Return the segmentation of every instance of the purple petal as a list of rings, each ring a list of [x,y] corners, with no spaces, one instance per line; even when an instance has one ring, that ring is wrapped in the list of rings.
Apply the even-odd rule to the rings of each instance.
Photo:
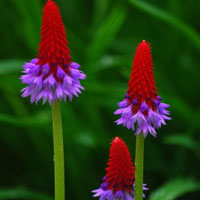
[[[46,64],[42,66],[42,75],[45,76],[49,74],[50,70],[50,68],[48,64]]]
[[[140,111],[141,109],[141,113],[142,112],[148,111],[149,108],[145,101],[141,104]]]
[[[58,67],[56,75],[58,79],[63,79],[66,75],[65,71],[60,67]]]
[[[54,78],[53,74],[51,74],[44,80],[44,84],[47,85],[51,86],[53,88],[57,83],[56,79]]]
[[[72,68],[76,69],[80,68],[80,65],[78,63],[72,62],[71,65]]]
[[[34,64],[35,64],[40,60],[36,58],[35,58],[30,61],[30,62]]]

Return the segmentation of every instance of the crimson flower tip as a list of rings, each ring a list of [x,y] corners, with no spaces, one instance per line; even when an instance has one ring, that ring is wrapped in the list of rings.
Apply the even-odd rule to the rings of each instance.
[[[122,140],[121,139],[120,137],[115,137],[114,139],[113,137],[112,143],[116,143]]]
[[[148,133],[156,137],[156,129],[161,127],[161,125],[166,125],[165,120],[170,120],[171,118],[167,115],[171,114],[167,110],[169,105],[161,102],[161,97],[157,95],[157,90],[154,78],[152,57],[149,43],[144,40],[139,44],[135,53],[135,57],[134,57],[132,70],[128,84],[128,89],[123,101],[119,102],[118,105],[119,109],[118,109],[113,113],[117,115],[119,114],[122,116],[116,122],[117,126],[121,124],[130,129],[136,131],[135,135],[142,133],[145,138]]]

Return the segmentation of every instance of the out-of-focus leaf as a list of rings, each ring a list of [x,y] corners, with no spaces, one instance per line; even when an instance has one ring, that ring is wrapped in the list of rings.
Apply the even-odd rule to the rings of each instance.
[[[95,0],[94,2],[93,21],[93,25],[95,29],[99,23],[104,17],[106,13],[106,9],[107,10],[109,5],[111,2],[107,0]]]
[[[1,75],[0,82],[0,88],[6,91],[8,91],[14,93],[16,96],[16,94],[20,94],[21,93],[20,91],[22,88],[22,84],[20,79],[18,78],[20,78],[19,74],[10,74],[2,76]],[[23,85],[24,87],[25,85],[25,84]]]
[[[194,46],[199,50],[200,50],[200,36],[199,36],[198,32],[193,29],[188,25],[184,23],[180,20],[166,12],[160,9],[156,8],[156,7],[145,2],[140,0],[128,0],[132,5],[145,12],[155,17],[164,21],[178,29],[181,33],[187,37],[189,41],[191,41]]]
[[[30,190],[23,188],[15,188],[11,189],[0,189],[0,200],[7,200],[22,199],[37,200],[35,199],[40,200],[53,200],[53,198],[51,196],[38,192]]]
[[[124,38],[118,37],[116,41],[112,43],[111,49],[115,52],[116,52],[120,55],[123,54],[123,55],[131,57],[131,61],[133,59],[134,51],[135,53],[135,48],[138,44],[138,43],[141,39],[140,37],[142,36],[130,36],[128,37],[122,37]]]
[[[10,124],[18,126],[27,127],[27,126],[36,127],[44,128],[46,127],[44,126],[49,124],[51,120],[51,116],[49,112],[41,112],[34,115],[25,117],[19,117],[3,114],[1,112],[0,117],[0,122],[4,122]]]
[[[149,200],[174,200],[183,195],[190,192],[199,191],[200,189],[200,184],[197,182],[189,178],[180,178],[171,181],[162,186],[151,194]]]
[[[196,155],[199,160],[200,158],[200,152],[199,145],[197,141],[193,139],[191,133],[190,135],[186,134],[175,134],[171,135],[167,135],[164,139],[164,143],[171,145],[176,145],[192,150],[195,155]]]
[[[174,134],[172,135],[167,135],[164,139],[164,143],[172,145],[178,145],[189,149],[195,152],[197,149],[198,151],[198,146],[199,146],[197,142],[193,139],[192,139],[190,135],[186,134]]]
[[[115,36],[120,29],[120,28],[124,21],[126,17],[126,9],[124,5],[120,3],[115,3],[109,15],[97,30],[93,37],[91,42],[89,46],[88,47],[88,57],[89,63],[93,63],[98,60],[109,46],[113,40]]]
[[[127,88],[127,86],[119,83],[117,82],[102,83],[96,82],[98,81],[94,82],[92,80],[91,82],[87,82],[87,84],[85,88],[90,91],[95,92],[101,95],[108,95],[117,97],[122,96],[124,95],[125,91]]]
[[[91,148],[95,148],[97,144],[97,143],[94,138],[94,137],[90,132],[86,131],[81,131],[81,134],[77,137],[76,135],[74,140],[77,142],[77,143],[82,145],[88,148],[88,147]]]
[[[85,50],[87,46],[84,40],[78,35],[73,32],[68,28],[67,31],[67,33],[69,41],[73,41],[73,46],[72,46],[69,44],[70,49],[72,50],[72,54],[73,60],[78,61],[82,58],[84,57],[83,51]]]
[[[7,74],[13,73],[20,72],[21,69],[22,71],[22,66],[24,63],[24,61],[19,59],[11,59],[9,60],[4,60],[0,61],[0,76]]]
[[[199,119],[200,117],[199,113],[191,107],[191,105],[189,104],[183,99],[176,94],[175,93],[170,95],[162,94],[162,97],[165,97],[166,95],[166,100],[167,98],[169,104],[173,106],[173,110],[182,115],[181,116],[183,117],[189,122],[193,125],[197,126],[195,127],[200,127]]]
[[[23,99],[17,95],[15,94],[14,94],[8,90],[3,90],[2,92],[4,95],[7,101],[10,105],[12,109],[17,114],[15,115],[21,116],[28,115],[28,110],[26,106],[25,105],[25,101],[23,101]]]
[[[96,65],[95,64],[97,72],[104,70],[109,69],[113,67],[124,67],[132,64],[131,63],[132,58],[131,57],[123,56],[119,56],[107,55],[103,57],[102,58]],[[102,67],[99,67],[100,66]]]
[[[12,3],[18,11],[19,14],[21,19],[20,20],[23,26],[23,34],[21,37],[24,39],[25,36],[28,45],[33,52],[36,50],[38,45],[41,20],[42,9],[42,5],[40,0],[31,1],[21,0],[19,1],[11,0]]]

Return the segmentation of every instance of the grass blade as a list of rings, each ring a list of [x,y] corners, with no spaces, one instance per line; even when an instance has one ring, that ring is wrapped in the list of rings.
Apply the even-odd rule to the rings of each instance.
[[[164,143],[172,145],[178,145],[191,150],[195,152],[198,151],[198,144],[195,140],[191,138],[191,136],[187,134],[175,134],[171,135],[167,135],[164,139]]]
[[[40,112],[36,114],[31,116],[25,117],[18,117],[4,114],[0,113],[0,122],[2,122],[10,124],[17,126],[26,127],[32,127],[43,128],[47,128],[48,125],[51,121],[51,115],[50,117],[49,112]]]
[[[181,179],[176,179],[169,182],[162,186],[157,190],[152,193],[149,199],[150,200],[174,200],[185,194],[190,192],[199,191],[200,189],[199,183],[191,179],[187,178],[179,178]]]
[[[115,4],[113,8],[110,13],[110,14],[100,26],[97,30],[88,48],[88,57],[89,63],[93,64],[93,63],[101,57],[107,49],[109,47],[124,21],[126,16],[126,10],[123,4],[119,3],[117,4]]]
[[[187,37],[189,41],[191,41],[194,46],[199,50],[200,50],[200,37],[198,33],[198,32],[191,28],[191,27],[175,17],[166,12],[151,5],[143,1],[133,0],[129,0],[130,3],[135,7],[159,19],[164,21],[178,29],[181,33]]]
[[[8,59],[10,60],[6,60],[0,61],[0,76],[7,74],[9,74],[19,72],[22,70],[22,66],[24,63],[24,61],[20,59]]]
[[[4,200],[19,199],[27,199],[31,200],[35,199],[40,200],[53,200],[53,198],[48,195],[37,192],[23,188],[15,188],[11,189],[0,189],[0,200]]]

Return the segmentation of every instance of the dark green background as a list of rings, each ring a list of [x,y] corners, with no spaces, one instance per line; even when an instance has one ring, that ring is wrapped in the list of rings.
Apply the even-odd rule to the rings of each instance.
[[[120,136],[125,140],[134,159],[135,139],[132,132],[121,126],[115,126],[114,121],[119,117],[113,115],[119,101],[122,100],[126,91],[134,53],[139,42],[144,39],[151,43],[154,64],[154,68],[158,90],[164,101],[171,105],[170,109],[173,120],[159,130],[157,139],[149,135],[145,142],[145,161],[144,180],[150,189],[147,200],[199,200],[200,190],[200,167],[199,163],[200,159],[200,105],[199,100],[200,86],[200,67],[199,63],[200,41],[199,33],[200,29],[200,0],[151,0],[147,1],[137,0],[57,0],[67,31],[73,61],[80,63],[83,71],[87,74],[87,79],[81,82],[86,89],[78,98],[74,98],[73,102],[62,103],[65,149],[66,175],[66,189],[67,199],[74,200],[85,200],[92,199],[90,190],[98,188],[105,173],[105,169],[108,158],[110,140],[115,136]],[[53,159],[51,117],[51,110],[49,105],[31,105],[28,98],[24,99],[20,98],[20,90],[24,87],[19,80],[24,62],[36,57],[38,45],[40,39],[41,11],[45,1],[39,0],[0,0],[0,132],[0,199],[51,200],[53,196]]]

